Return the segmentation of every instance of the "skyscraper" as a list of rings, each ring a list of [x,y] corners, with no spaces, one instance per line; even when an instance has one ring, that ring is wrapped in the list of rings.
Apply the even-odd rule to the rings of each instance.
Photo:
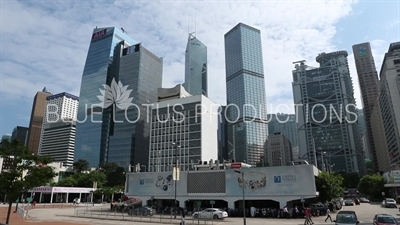
[[[62,162],[66,166],[72,166],[74,161],[74,152],[76,128],[77,110],[78,110],[79,98],[69,93],[64,92],[46,97],[47,102],[41,134],[41,139],[39,147],[39,155],[46,155],[51,157],[56,162]]]
[[[151,114],[151,109],[150,104],[157,102],[158,90],[162,85],[162,74],[163,60],[152,53],[140,44],[137,44],[123,49],[122,55],[119,61],[119,81],[123,86],[128,88],[127,91],[133,90],[130,95],[132,99],[132,103],[138,107],[132,106],[128,108],[114,107],[115,121],[110,128],[109,139],[109,145],[107,154],[107,161],[117,163],[120,167],[128,168],[130,164],[131,166],[139,164],[149,168],[148,164],[149,160],[149,150]]]
[[[373,136],[372,131],[371,123],[370,119],[374,104],[379,92],[379,82],[373,56],[371,50],[370,43],[362,43],[353,46],[353,52],[357,71],[360,88],[361,90],[365,124],[366,136],[365,140],[367,141],[368,151],[371,154],[374,171],[377,172],[378,170],[378,165],[376,151],[376,147],[380,147],[375,145]]]
[[[110,86],[113,79],[118,79],[119,71],[119,59],[123,48],[133,45],[137,43],[124,32],[114,27],[100,28],[96,27],[93,31],[82,77],[80,93],[80,100],[78,109],[76,133],[75,152],[74,160],[84,159],[88,161],[91,167],[97,167],[99,163],[107,160],[106,155],[108,148],[108,140],[111,124],[109,120],[111,113],[111,108],[103,109],[104,97],[100,100],[97,96],[100,95],[99,89],[106,85]]]
[[[268,138],[265,143],[265,155],[264,159],[265,161],[265,165],[267,162],[269,166],[284,166],[288,164],[289,162],[293,161],[293,157],[292,146],[289,139],[286,136],[279,132],[272,134],[269,135]]]
[[[41,92],[37,92],[34,98],[31,114],[27,143],[29,150],[36,154],[38,153],[39,145],[41,137],[41,133],[43,120],[46,104],[46,98],[51,95],[51,93],[47,91],[46,87],[45,86],[44,88]]]
[[[300,156],[322,169],[333,164],[332,171],[358,172],[365,175],[365,163],[362,149],[360,132],[357,120],[357,109],[355,105],[354,91],[347,60],[348,53],[345,51],[339,51],[330,53],[321,53],[316,57],[316,61],[320,64],[320,68],[314,68],[306,65],[304,61],[296,62],[295,70],[293,70],[293,87],[294,103],[301,106],[297,107],[298,121],[297,126],[300,151]]]
[[[208,88],[207,65],[207,48],[200,40],[196,38],[195,33],[190,33],[188,39],[185,55],[185,81],[183,85],[186,91],[193,95],[201,95],[208,96]]]
[[[262,159],[264,152],[264,144],[268,134],[268,128],[266,114],[266,99],[264,77],[261,37],[260,30],[251,27],[242,23],[240,23],[225,34],[225,57],[227,92],[227,102],[228,104],[226,108],[228,116],[228,140],[229,152],[232,151],[231,158],[237,161],[247,162],[248,164],[257,165]]]
[[[103,162],[114,162],[127,169],[131,165],[139,164],[148,165],[149,131],[148,105],[157,101],[157,89],[161,87],[162,79],[162,59],[152,53],[129,37],[124,30],[112,27],[110,28],[98,28],[94,29],[82,78],[80,100],[78,111],[77,132],[75,146],[75,160],[84,159],[88,161],[91,167],[96,167]]]
[[[16,127],[15,127],[12,133],[11,140],[17,139],[21,144],[26,146],[28,134],[29,132],[29,128],[27,127],[18,126]]]
[[[400,95],[400,42],[390,43],[388,51],[385,55],[380,72],[380,85],[379,106],[383,124],[383,128],[385,135],[387,146],[387,150],[390,160],[390,166],[394,164],[398,164],[400,161]],[[376,154],[385,154],[383,151]]]

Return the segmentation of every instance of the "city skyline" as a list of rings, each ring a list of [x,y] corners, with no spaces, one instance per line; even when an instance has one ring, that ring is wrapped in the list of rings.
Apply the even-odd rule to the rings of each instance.
[[[139,22],[143,23],[143,27],[134,27],[128,23],[127,11],[123,11],[115,20],[106,19],[98,20],[94,19],[82,22],[63,20],[64,14],[80,14],[88,5],[82,4],[80,9],[71,10],[64,4],[55,5],[47,4],[48,8],[58,16],[59,20],[47,19],[46,23],[40,20],[31,20],[32,24],[26,23],[31,16],[50,14],[39,3],[32,6],[19,2],[5,2],[1,10],[5,23],[1,30],[5,42],[10,44],[4,47],[4,55],[8,56],[1,58],[3,68],[1,72],[2,82],[0,93],[3,97],[1,103],[3,107],[0,115],[1,123],[0,130],[1,134],[10,133],[15,126],[28,126],[32,96],[45,85],[52,93],[67,92],[78,95],[81,77],[89,40],[88,35],[96,25],[122,26],[136,40],[143,41],[144,46],[164,59],[163,87],[171,87],[178,83],[184,83],[184,51],[187,40],[187,22],[180,18],[164,19],[166,15],[162,14],[146,22],[153,14],[147,9],[139,7],[134,10],[143,10]],[[281,16],[271,22],[259,23],[259,18],[246,18],[248,12],[260,12],[251,6],[240,7],[241,3],[234,4],[243,11],[234,16],[226,16],[236,13],[220,12],[216,16],[227,17],[216,26],[209,26],[210,20],[205,16],[200,15],[203,10],[211,11],[226,7],[232,7],[231,3],[212,3],[209,9],[202,3],[174,3],[177,11],[188,7],[187,13],[192,15],[196,11],[197,36],[208,46],[209,62],[208,72],[209,82],[209,98],[220,104],[226,104],[223,59],[223,33],[240,21],[261,30],[266,81],[267,109],[269,113],[275,111],[269,104],[277,105],[281,103],[291,104],[292,100],[291,91],[291,79],[292,61],[304,58],[313,66],[313,57],[319,53],[340,50],[350,51],[353,44],[369,41],[371,43],[376,65],[379,70],[385,52],[390,42],[395,42],[399,37],[398,32],[392,31],[399,27],[397,1],[389,2],[379,6],[369,3],[347,1],[349,2],[333,2],[327,5],[315,4],[308,6],[308,10],[316,11],[315,18],[323,18],[326,25],[322,25],[313,20],[305,20],[306,13],[297,15],[304,25],[291,33],[285,33],[279,28],[282,24],[294,28],[301,26],[296,22],[288,22],[289,18],[280,12],[290,10],[296,10],[306,4],[264,3],[256,3],[256,9],[269,4]],[[364,25],[377,27],[373,33],[359,27],[357,21],[369,18],[373,11],[378,18],[380,12],[376,13],[376,7],[380,7],[386,15],[395,15],[369,22]],[[360,94],[353,56],[349,55],[350,72],[355,84],[355,96],[358,108],[361,108]],[[40,24],[49,24],[48,34],[34,33],[41,30],[31,31],[29,27],[40,27]],[[25,51],[31,53],[23,55],[12,53],[21,46],[11,40],[23,40]],[[157,33],[150,32],[148,28],[162,22],[166,26]],[[24,11],[25,16],[13,21],[9,20],[14,17],[7,15],[16,11]],[[117,10],[118,4],[105,6],[99,3],[95,8],[109,8],[107,14]],[[45,43],[48,37],[59,41],[48,48],[36,42]],[[74,32],[62,31],[62,27],[72,27],[78,27]],[[28,41],[23,35],[25,31],[36,38]],[[194,18],[189,18],[189,29],[194,30]],[[330,16],[326,17],[326,8],[332,9]],[[154,13],[159,14],[160,7],[154,7]],[[282,91],[282,86],[288,87],[286,91]],[[13,36],[17,30],[17,37]]]

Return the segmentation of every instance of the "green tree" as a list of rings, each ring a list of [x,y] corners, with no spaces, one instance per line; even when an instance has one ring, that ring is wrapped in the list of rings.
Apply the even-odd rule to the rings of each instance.
[[[10,142],[4,139],[0,148],[0,155],[2,158],[7,160],[7,167],[0,174],[0,194],[7,195],[9,206],[5,224],[9,224],[10,215],[12,204],[15,201],[24,193],[34,188],[48,184],[56,175],[53,167],[47,166],[51,162],[51,158],[46,156],[38,156],[31,153],[26,146],[20,144],[18,140],[14,140]]]
[[[97,170],[92,170],[88,175],[88,179],[92,184],[92,186],[95,182],[97,185],[97,187],[102,187],[106,181],[107,179],[106,175],[102,172]]]
[[[78,181],[73,177],[75,176],[70,176],[68,177],[67,177],[55,184],[52,186],[65,187],[78,187],[79,185],[78,186]]]
[[[342,185],[343,181],[343,177],[340,175],[335,173],[321,172],[320,172],[318,176],[317,178],[316,176],[316,186],[317,190],[319,193],[319,198],[322,202],[329,201],[335,198],[342,196],[343,194],[344,189]]]
[[[385,182],[383,176],[376,174],[372,174],[374,175],[366,175],[360,179],[360,181],[358,185],[358,191],[372,199],[380,199],[382,195],[381,193],[384,191],[384,186]]]
[[[77,160],[79,161],[73,163],[73,166],[76,172],[81,173],[85,171],[88,171],[89,169],[89,165],[88,161],[81,159]]]
[[[106,182],[104,185],[108,187],[113,187],[120,186],[125,184],[125,176],[126,172],[124,168],[119,166],[115,163],[102,163],[101,165],[100,163],[99,171],[103,172],[106,176]]]

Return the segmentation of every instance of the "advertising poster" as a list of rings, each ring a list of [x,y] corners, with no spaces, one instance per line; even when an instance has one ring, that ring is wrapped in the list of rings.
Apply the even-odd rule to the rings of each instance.
[[[315,195],[316,191],[315,186],[315,178],[314,178],[312,166],[306,165],[298,165],[300,166],[284,167],[270,167],[248,168],[226,170],[226,180],[227,196],[241,196],[243,188],[245,189],[245,194],[248,196],[255,195],[301,195],[306,196],[311,195]],[[242,174],[235,172],[235,170],[244,173],[244,179],[242,178]]]
[[[174,185],[175,185],[173,178],[173,171],[169,172],[149,173],[135,173],[129,174],[129,182],[128,191],[129,195],[142,195],[157,196],[174,195],[175,189]],[[187,179],[186,173],[179,173],[179,179],[177,182],[177,195],[187,195],[187,186],[186,181],[187,183],[186,177]]]

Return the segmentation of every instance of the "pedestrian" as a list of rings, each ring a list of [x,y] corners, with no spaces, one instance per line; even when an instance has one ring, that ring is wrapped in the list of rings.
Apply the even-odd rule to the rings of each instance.
[[[331,222],[333,222],[331,217],[329,208],[327,208],[326,213],[327,216],[325,220],[326,223],[329,218]]]
[[[313,220],[312,222],[312,217],[311,208],[309,208],[307,209],[309,213],[307,214],[309,214],[309,218],[308,219],[311,224],[314,224]]]
[[[306,225],[310,224],[309,218],[310,218],[309,212],[307,208],[305,208],[304,211],[305,218],[304,225]]]
[[[182,212],[181,221],[180,225],[186,225],[185,220],[185,214],[183,213]]]
[[[283,209],[283,217],[285,218],[289,218],[289,213],[286,205]]]

